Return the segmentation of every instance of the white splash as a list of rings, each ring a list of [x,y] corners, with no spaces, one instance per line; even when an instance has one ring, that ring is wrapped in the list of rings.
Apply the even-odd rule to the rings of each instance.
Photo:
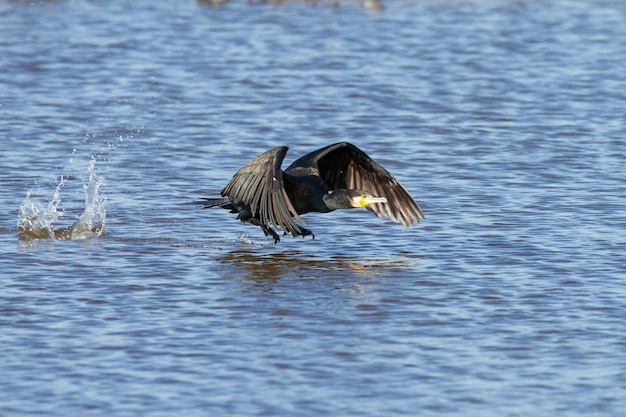
[[[58,207],[61,201],[60,196],[60,191],[66,180],[62,177],[60,182],[57,186],[51,200],[46,206],[37,201],[31,200],[32,190],[28,191],[26,197],[20,207],[18,217],[18,229],[20,237],[25,239],[46,238],[55,238],[53,225],[64,213]]]
[[[59,209],[61,189],[67,180],[62,177],[49,203],[46,205],[32,199],[32,190],[28,192],[20,207],[18,217],[18,228],[19,238],[24,240],[41,239],[85,239],[103,236],[106,216],[105,206],[106,200],[99,192],[100,187],[104,184],[104,177],[96,173],[95,164],[95,159],[91,159],[89,170],[89,178],[87,183],[83,183],[83,189],[85,197],[85,208],[78,220],[68,227],[60,228],[55,228],[56,221],[65,214],[63,210]]]

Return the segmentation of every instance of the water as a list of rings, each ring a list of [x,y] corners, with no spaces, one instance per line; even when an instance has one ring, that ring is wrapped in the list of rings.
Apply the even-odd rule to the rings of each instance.
[[[626,411],[626,221],[625,186],[626,4],[620,1],[390,1],[382,11],[371,11],[354,2],[315,5],[229,2],[218,8],[199,2],[0,2],[0,185],[0,355],[0,414],[4,416],[277,415],[623,416]],[[277,246],[256,227],[239,223],[226,210],[199,210],[191,201],[216,196],[239,166],[263,151],[279,145],[290,145],[286,165],[309,150],[342,140],[350,140],[395,174],[421,205],[427,217],[419,226],[407,229],[359,210],[304,217],[316,240],[284,237]]]
[[[53,197],[46,206],[39,202],[32,200],[30,190],[21,205],[18,216],[18,233],[21,239],[29,241],[41,239],[86,239],[104,236],[105,231],[104,227],[106,216],[105,204],[106,200],[99,192],[100,187],[104,184],[104,178],[95,172],[95,159],[92,159],[89,169],[89,182],[83,185],[85,196],[85,209],[78,219],[72,224],[65,228],[57,228],[56,223],[65,213],[58,208],[61,202],[60,192],[67,179],[62,177],[54,192]]]

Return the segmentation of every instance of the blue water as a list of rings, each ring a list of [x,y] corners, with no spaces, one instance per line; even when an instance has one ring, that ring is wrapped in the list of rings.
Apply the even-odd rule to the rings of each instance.
[[[0,306],[0,416],[213,416],[217,415],[364,416],[623,416],[626,412],[626,113],[626,4],[621,1],[387,1],[383,10],[364,9],[358,2],[278,4],[232,1],[218,7],[194,1],[0,2]],[[225,210],[201,210],[191,202],[202,197],[215,197],[243,163],[274,146],[289,145],[286,164],[312,149],[345,140],[355,143],[395,175],[422,206],[427,219],[410,229],[360,210],[305,215],[306,226],[315,232],[315,239],[283,237],[277,246],[256,227],[240,223]]]

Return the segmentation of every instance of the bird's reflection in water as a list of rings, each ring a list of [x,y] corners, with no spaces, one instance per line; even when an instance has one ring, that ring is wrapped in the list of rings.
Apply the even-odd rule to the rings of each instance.
[[[233,269],[238,270],[243,278],[258,281],[276,282],[291,272],[300,270],[315,262],[310,260],[305,260],[299,259],[296,252],[287,252],[264,254],[252,250],[242,249],[238,249],[226,253],[217,260],[221,263],[227,265],[229,269]]]
[[[395,275],[395,272],[408,268],[408,262],[404,259],[355,259],[342,256],[331,256],[327,258],[318,257],[296,250],[264,253],[253,249],[237,249],[226,253],[217,259],[220,263],[228,265],[228,269],[237,271],[241,278],[253,281],[261,285],[278,282],[282,279],[289,278],[341,280],[347,285],[361,283],[375,277]]]

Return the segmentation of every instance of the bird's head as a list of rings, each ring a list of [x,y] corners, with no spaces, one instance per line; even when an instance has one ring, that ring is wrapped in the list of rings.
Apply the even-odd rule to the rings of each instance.
[[[366,207],[371,204],[382,203],[386,203],[387,199],[384,197],[377,197],[367,192],[359,190],[351,190],[356,192],[351,198],[351,207],[356,208]]]
[[[382,203],[386,203],[387,199],[384,197],[377,197],[366,191],[354,189],[337,189],[328,194],[324,198],[324,200],[329,209],[333,210],[337,209],[366,207],[371,204]]]

